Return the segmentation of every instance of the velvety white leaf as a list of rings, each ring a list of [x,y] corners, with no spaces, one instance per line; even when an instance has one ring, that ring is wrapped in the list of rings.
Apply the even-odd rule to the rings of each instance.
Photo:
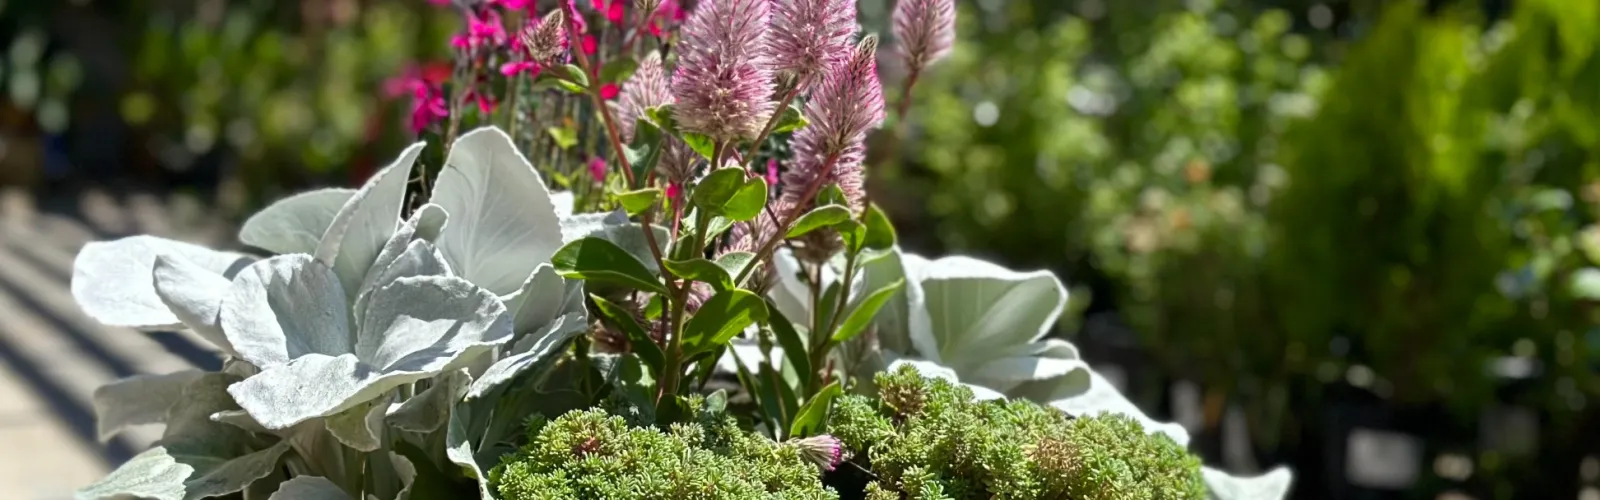
[[[183,324],[156,293],[153,272],[157,256],[162,255],[189,261],[199,267],[229,278],[252,262],[254,258],[152,236],[134,236],[108,242],[92,242],[84,245],[74,260],[71,292],[84,313],[104,324],[150,330],[169,330],[182,328]]]
[[[911,352],[912,347],[909,331],[909,296],[916,295],[920,300],[921,289],[920,282],[908,279],[899,248],[870,257],[863,261],[861,272],[865,290],[878,290],[897,281],[905,280],[901,289],[894,294],[873,319],[873,324],[877,329],[877,339],[883,349],[904,353]]]
[[[1149,417],[1129,400],[1107,379],[1090,369],[1089,373],[1089,385],[1085,392],[1071,397],[1050,401],[1049,405],[1073,416],[1096,415],[1104,413],[1119,413],[1139,421],[1148,433],[1160,433],[1165,434],[1181,446],[1187,447],[1190,437],[1186,429],[1175,423],[1159,422]]]
[[[244,410],[228,410],[210,414],[210,421],[227,424],[252,433],[271,433],[273,430],[264,427]]]
[[[565,218],[573,215],[575,203],[575,194],[570,191],[551,191],[550,196],[554,209],[558,217]]]
[[[586,314],[579,312],[573,312],[559,318],[520,340],[513,350],[514,354],[496,362],[473,382],[465,397],[469,399],[477,398],[531,368],[552,361],[566,345],[568,341],[580,333],[587,331],[588,325]]]
[[[950,368],[930,361],[911,358],[902,358],[891,361],[886,371],[895,371],[905,364],[915,368],[922,377],[938,378],[954,383],[958,383],[970,389],[974,394],[974,399],[980,401],[1006,399],[1003,394],[986,387],[962,382],[959,378],[956,371]]]
[[[352,351],[348,304],[337,277],[331,269],[306,254],[290,254],[271,258],[253,264],[235,278],[229,294],[224,298],[221,314],[221,324],[229,341],[242,358],[262,368],[281,365],[306,354],[317,353],[334,356]]]
[[[92,395],[93,406],[97,417],[97,432],[99,439],[106,440],[128,426],[164,423],[169,410],[175,402],[180,401],[186,387],[204,373],[197,370],[184,370],[162,375],[137,375],[115,381],[97,388]]]
[[[985,386],[1000,392],[1005,393],[1025,382],[1036,382],[1071,377],[1076,379],[1075,384],[1086,388],[1089,383],[1088,365],[1080,360],[1050,358],[1034,356],[1013,356],[988,361],[975,368],[966,378],[968,382]]]
[[[427,378],[432,374],[407,372],[381,373],[362,363],[352,354],[329,356],[321,354],[306,354],[286,364],[269,367],[256,375],[229,387],[228,391],[245,411],[266,429],[280,430],[311,419],[332,415],[373,399],[403,384]]]
[[[400,221],[399,214],[405,198],[406,185],[415,161],[425,146],[425,142],[418,142],[405,149],[397,160],[377,173],[341,207],[320,241],[315,253],[317,259],[335,271],[346,294],[352,297],[356,295],[365,276],[384,244],[395,231]]]
[[[381,372],[438,373],[466,354],[478,353],[511,340],[511,319],[502,313],[506,310],[497,296],[460,278],[439,276],[418,276],[398,279],[374,292],[355,346],[355,353],[364,363]]]
[[[362,452],[371,452],[380,448],[383,429],[384,419],[389,407],[389,398],[380,398],[362,403],[354,407],[330,416],[323,420],[328,432],[346,446]]]
[[[478,483],[481,499],[496,499],[490,488],[488,476],[476,458],[477,444],[474,438],[482,434],[481,430],[474,425],[474,405],[464,402],[458,404],[451,413],[446,428],[446,457],[453,463],[464,468]]]
[[[223,299],[231,289],[232,282],[221,275],[201,267],[188,260],[161,255],[157,257],[154,268],[155,289],[159,298],[182,323],[220,349],[226,354],[233,355],[235,351],[223,332],[220,323],[220,312]]]
[[[561,216],[559,220],[563,245],[587,236],[600,229],[604,226],[605,220],[609,214],[605,213],[580,213]]]
[[[469,132],[459,137],[452,145],[429,201],[444,208],[450,214],[451,222],[439,235],[438,245],[458,275],[498,295],[506,295],[515,291],[540,263],[548,262],[561,245],[561,234],[555,209],[543,180],[530,163],[517,150],[510,137],[497,128],[487,127]]]
[[[211,467],[205,467],[198,465],[205,459],[201,457],[194,457],[198,469],[185,483],[186,491],[185,500],[193,500],[228,495],[243,490],[252,483],[269,475],[276,469],[282,456],[289,448],[287,443],[281,441],[265,449],[231,459]],[[181,461],[190,458],[181,456],[177,459]]]
[[[407,431],[427,433],[437,430],[447,424],[451,409],[461,398],[466,389],[469,378],[460,370],[443,374],[433,380],[433,385],[427,389],[402,403],[391,407],[386,417],[386,421],[395,428]]]
[[[1061,359],[1081,359],[1077,348],[1072,344],[1066,340],[1054,338],[1050,338],[1030,344],[1025,352],[1026,355],[1031,355],[1050,358]]]
[[[166,448],[158,446],[135,456],[99,480],[77,491],[74,497],[79,500],[95,500],[115,498],[126,496],[159,500],[183,500],[186,488],[184,482],[194,472],[194,467],[179,461],[167,453]]]
[[[356,191],[351,189],[330,188],[310,191],[279,200],[253,215],[246,221],[239,233],[239,238],[244,244],[279,254],[302,253],[313,253],[340,209]]]
[[[1016,272],[988,262],[955,255],[917,265],[916,278],[920,283],[923,303],[928,316],[913,314],[909,324],[915,344],[920,331],[927,331],[937,343],[939,361],[960,371],[974,368],[996,352],[1005,355],[1024,351],[1027,345],[1047,334],[1063,311],[1067,298],[1067,290],[1052,273],[1046,271]]]
[[[350,500],[348,493],[326,478],[314,476],[299,476],[283,483],[277,492],[272,495],[268,500]]]
[[[352,308],[358,321],[364,318],[372,294],[382,286],[404,277],[425,276],[449,276],[449,269],[438,249],[426,240],[413,240],[404,250],[387,262],[380,262],[374,266]],[[383,265],[381,269],[376,265]]]
[[[544,327],[564,314],[584,309],[582,280],[574,280],[570,282],[556,273],[550,264],[541,264],[514,295],[502,298],[508,313],[513,316],[513,331],[519,334],[531,332]]]
[[[1280,466],[1265,474],[1252,477],[1236,477],[1219,470],[1208,467],[1202,467],[1202,474],[1212,498],[1219,500],[1281,500],[1287,497],[1292,481],[1292,473],[1288,468]]]
[[[438,237],[448,223],[448,211],[437,205],[429,203],[424,205],[413,212],[408,222],[415,228],[414,238],[436,243]]]

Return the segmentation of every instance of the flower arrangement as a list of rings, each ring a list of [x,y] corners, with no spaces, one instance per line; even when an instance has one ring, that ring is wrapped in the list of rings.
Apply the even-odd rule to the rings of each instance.
[[[690,490],[715,498],[823,498],[859,493],[835,479],[861,471],[878,476],[872,498],[982,497],[972,469],[941,467],[868,443],[939,429],[979,432],[966,418],[1012,419],[1021,433],[993,450],[1034,455],[1008,465],[1032,471],[1016,486],[1080,495],[1038,467],[1077,467],[1036,451],[1084,440],[1121,443],[1102,454],[1135,487],[1174,497],[1282,498],[1289,484],[1286,470],[1247,480],[1199,468],[1181,428],[1151,421],[1085,364],[1069,342],[1044,338],[1068,296],[1058,278],[958,256],[930,260],[899,250],[893,226],[863,190],[865,136],[885,118],[877,36],[857,34],[848,5],[832,0],[705,0],[680,18],[669,1],[594,2],[590,8],[498,0],[462,5],[467,27],[452,43],[460,58],[446,82],[413,81],[414,124],[423,137],[358,189],[322,189],[279,200],[245,221],[239,241],[259,252],[234,254],[144,235],[88,245],[75,261],[72,291],[86,313],[107,324],[150,330],[190,328],[227,356],[223,370],[138,376],[96,391],[103,435],[133,424],[166,423],[161,442],[79,493],[79,497],[200,498],[241,493],[248,498],[675,498]],[[918,69],[934,64],[952,36],[948,0],[901,0],[897,51]],[[551,191],[547,181],[581,169],[593,170],[582,189]],[[936,420],[918,423],[905,398],[925,401]],[[722,377],[738,379],[734,397],[704,389]]]

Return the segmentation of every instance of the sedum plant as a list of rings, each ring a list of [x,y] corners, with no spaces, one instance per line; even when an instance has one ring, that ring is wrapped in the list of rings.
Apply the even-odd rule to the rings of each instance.
[[[1109,500],[1114,499],[1198,499],[1206,496],[1198,459],[1163,434],[1147,435],[1138,422],[1120,413],[1074,418],[1026,401],[978,401],[970,389],[938,378],[925,378],[913,367],[903,366],[894,371],[877,374],[878,393],[873,397],[854,395],[843,398],[829,417],[829,430],[843,441],[854,462],[870,468],[874,476],[865,488],[867,498],[950,499],[988,498]]]

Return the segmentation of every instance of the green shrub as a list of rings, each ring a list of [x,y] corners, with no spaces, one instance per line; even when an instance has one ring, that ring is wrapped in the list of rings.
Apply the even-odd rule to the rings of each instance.
[[[798,445],[777,442],[740,430],[732,418],[722,413],[702,410],[693,423],[673,423],[665,432],[651,427],[630,427],[624,419],[599,409],[574,411],[546,423],[536,423],[528,428],[529,444],[507,459],[490,474],[504,500],[565,499],[830,499],[838,496],[822,486],[817,466],[806,459]]]
[[[1006,498],[1011,499],[1173,499],[1206,498],[1199,460],[1164,435],[1147,435],[1139,423],[1116,413],[1075,420],[1053,409],[1024,401],[975,401],[970,389],[939,379],[923,378],[911,367],[902,367],[898,372],[877,375],[878,399],[855,395],[843,398],[833,410],[828,429],[856,455],[851,461],[871,471],[878,479],[867,486],[867,498],[950,499]]]

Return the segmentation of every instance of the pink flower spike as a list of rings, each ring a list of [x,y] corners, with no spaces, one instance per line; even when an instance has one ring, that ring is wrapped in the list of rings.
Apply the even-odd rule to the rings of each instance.
[[[801,455],[810,460],[825,471],[832,471],[842,459],[842,443],[839,439],[826,434],[800,439],[792,441],[799,448]]]
[[[852,39],[857,30],[855,0],[775,0],[771,35],[767,38],[774,70],[799,78],[802,91],[808,89],[831,67],[849,58],[851,53]]]
[[[705,135],[719,142],[755,138],[776,106],[773,100],[774,84],[768,60],[765,36],[770,18],[770,0],[707,0],[699,3],[683,28],[678,65],[670,87],[678,105],[674,111],[681,130]]]
[[[592,157],[588,164],[589,172],[592,178],[598,183],[604,183],[607,173],[607,164],[601,157]]]
[[[899,52],[908,67],[915,71],[920,71],[947,55],[954,44],[956,14],[953,0],[898,0],[892,14],[892,32],[898,42]]]
[[[529,22],[518,35],[528,55],[533,61],[545,66],[551,66],[565,63],[567,55],[568,45],[566,14],[564,10],[559,9],[550,12],[536,22]]]
[[[815,182],[838,184],[853,209],[862,210],[865,199],[865,190],[862,163],[864,159],[864,138],[867,130],[878,125],[884,119],[884,104],[881,85],[876,70],[877,37],[869,35],[861,40],[846,63],[833,67],[814,91],[805,108],[805,114],[812,124],[795,132],[790,144],[795,158],[783,176],[782,200],[790,204],[808,206],[813,202],[808,190]]]

